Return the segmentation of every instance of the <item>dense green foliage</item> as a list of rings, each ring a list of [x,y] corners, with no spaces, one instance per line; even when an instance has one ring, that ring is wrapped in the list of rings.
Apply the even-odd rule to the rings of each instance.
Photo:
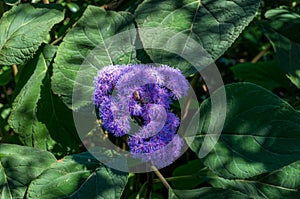
[[[300,198],[300,179],[300,60],[300,2],[296,0],[275,1],[263,0],[132,0],[44,1],[27,1],[5,0],[0,2],[0,149],[0,198],[39,198],[43,199],[68,198],[212,198]],[[198,98],[200,111],[199,127],[196,129],[190,126],[184,138],[190,145],[188,149],[179,159],[169,166],[160,170],[157,176],[153,173],[127,173],[110,168],[89,153],[85,147],[90,140],[81,140],[71,113],[85,108],[92,103],[90,95],[93,91],[93,81],[99,67],[116,64],[128,64],[130,63],[157,63],[170,65],[181,70],[193,87]],[[207,90],[205,79],[201,77],[202,67],[212,63],[216,64],[224,81],[226,94],[226,116],[212,110],[212,97],[220,95],[222,89],[210,94]],[[217,142],[213,142],[215,135],[213,129],[219,129],[217,121],[221,121],[225,116],[225,123]],[[203,144],[212,149],[207,155],[201,157],[201,148]],[[89,97],[80,100],[74,100],[74,91]],[[196,46],[189,45],[192,40],[203,47],[203,52],[195,51]],[[116,145],[121,146],[120,140],[114,140]],[[210,57],[199,55],[205,51]],[[108,160],[113,154],[106,153]],[[92,129],[86,129],[88,134]]]

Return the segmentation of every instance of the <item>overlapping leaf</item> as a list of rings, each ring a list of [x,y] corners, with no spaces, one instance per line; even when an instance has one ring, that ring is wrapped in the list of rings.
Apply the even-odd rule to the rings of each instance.
[[[139,28],[139,33],[143,45],[147,47],[146,51],[155,63],[162,63],[172,65],[178,67],[186,76],[196,71],[190,64],[198,67],[198,69],[211,63],[223,54],[234,41],[253,18],[258,8],[260,0],[204,0],[182,0],[178,1],[168,0],[163,1],[157,0],[146,0],[138,7],[135,13],[136,19]],[[198,45],[204,47],[202,49]]]
[[[272,44],[276,52],[276,58],[279,63],[279,65],[286,74],[291,81],[300,89],[300,63],[299,59],[300,53],[300,42],[299,35],[300,19],[300,15],[283,9],[275,9],[267,12],[265,17],[269,18],[267,22],[262,24],[262,27],[265,32],[266,36],[268,37]]]
[[[21,140],[25,145],[35,147],[46,150],[51,143],[50,137],[47,129],[45,124],[41,123],[38,119],[36,115],[37,109],[37,104],[41,96],[41,88],[43,84],[43,80],[46,76],[48,65],[47,67],[46,61],[49,57],[45,57],[46,53],[45,55],[41,50],[36,57],[36,67],[33,74],[22,88],[22,89],[14,101],[11,114],[9,119],[9,123],[15,132],[19,134]],[[54,47],[50,46],[44,49],[50,51],[50,56],[51,60],[56,50]]]
[[[0,65],[23,64],[31,57],[41,44],[47,37],[47,35],[51,28],[57,23],[63,20],[64,14],[62,11],[55,9],[45,8],[40,8],[34,7],[28,4],[23,4],[14,7],[3,15],[0,21]]]
[[[8,121],[10,125],[19,136],[24,145],[30,146],[54,152],[56,155],[61,156],[65,155],[71,152],[76,152],[80,142],[73,122],[72,113],[57,96],[53,95],[50,86],[49,66],[51,69],[50,62],[52,61],[57,48],[53,46],[47,45],[40,50],[34,58],[26,64],[21,72],[21,75],[15,91],[17,95],[14,101],[12,111]],[[30,71],[25,67],[31,66]],[[36,65],[36,68],[32,67]]]
[[[300,192],[299,190],[300,186],[300,166],[299,161],[291,164],[273,172],[263,177],[255,179],[228,180],[220,177],[214,176],[208,176],[210,183],[215,187],[227,189],[232,189],[237,190],[247,195],[252,198],[300,198]]]
[[[41,151],[30,147],[19,146],[17,145],[1,144],[0,147],[0,192],[1,198],[9,199],[22,198],[24,197],[27,188],[30,182],[38,176],[47,168],[52,164],[56,162],[56,158],[50,153],[45,151]]]
[[[134,59],[135,55],[134,46],[136,32],[131,14],[124,12],[107,12],[98,7],[89,6],[85,11],[82,17],[77,23],[75,27],[66,35],[63,42],[59,47],[55,61],[52,82],[52,87],[55,93],[62,97],[65,103],[70,107],[72,107],[72,96],[74,83],[77,83],[76,88],[82,89],[76,93],[85,96],[87,95],[88,101],[83,100],[78,100],[77,103],[73,103],[73,108],[76,109],[85,105],[91,103],[91,94],[93,90],[93,82],[98,70],[102,67],[114,64],[126,64],[135,62]]]
[[[284,73],[275,61],[265,61],[267,62],[249,63],[244,63],[238,64],[230,68],[233,72],[235,77],[241,80],[253,83],[261,86],[267,89],[272,90],[278,88],[284,88],[289,89],[290,87],[290,82],[288,78],[286,77]]]
[[[227,104],[227,113],[223,130],[216,144],[210,152],[203,160],[204,164],[214,171],[218,175],[228,178],[246,178],[273,171],[298,160],[300,157],[300,149],[299,145],[300,137],[300,115],[287,103],[266,90],[253,84],[247,83],[239,83],[226,86]],[[198,154],[203,142],[205,136],[216,136],[212,133],[206,134],[209,123],[211,118],[218,119],[219,115],[211,111],[211,105],[208,99],[201,105],[200,116],[200,128],[190,148]]]
[[[228,199],[226,198],[244,199],[248,198],[247,195],[245,195],[237,191],[221,189],[209,187],[206,187],[197,189],[189,190],[169,190],[169,199],[192,199],[206,198],[208,199],[213,198]]]
[[[106,167],[99,162],[92,156],[88,153],[74,155],[65,157],[62,161],[55,164],[45,171],[35,180],[29,186],[27,193],[27,198],[32,199],[38,198],[42,199],[63,198],[100,198],[120,198],[122,192],[127,182],[127,173],[117,171]]]

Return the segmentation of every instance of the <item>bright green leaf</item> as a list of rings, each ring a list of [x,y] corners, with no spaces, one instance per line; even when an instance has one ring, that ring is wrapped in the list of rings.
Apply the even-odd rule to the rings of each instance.
[[[0,147],[0,192],[1,198],[9,199],[22,198],[23,197],[30,182],[38,176],[47,168],[52,164],[56,162],[55,157],[50,153],[45,151],[41,151],[30,147],[20,146],[19,145],[1,144]]]
[[[28,4],[23,4],[16,6],[4,14],[0,20],[0,65],[4,65],[23,64],[31,57],[41,44],[46,38],[48,33],[52,27],[54,25],[62,20],[63,20],[63,12],[59,10],[55,9],[45,8],[37,8],[32,6]]]
[[[62,161],[55,164],[45,171],[35,180],[31,183],[26,194],[28,199],[37,199],[35,198],[43,199],[62,198],[66,197],[71,198],[91,198],[95,199],[110,198],[120,198],[122,192],[127,182],[127,178],[128,174],[123,172],[117,171],[106,167],[99,162],[89,153],[84,153],[65,157]]]
[[[300,142],[300,127],[299,123],[300,119],[300,115],[287,103],[263,88],[249,83],[239,83],[226,85],[227,104],[227,113],[223,130],[216,144],[207,156],[203,158],[203,163],[217,174],[227,178],[246,178],[273,171],[298,160],[300,157],[300,147],[298,143]],[[211,107],[210,100],[206,100],[201,104],[200,111],[200,127],[194,141],[191,146],[191,149],[198,154],[202,145],[205,136],[217,136],[213,134],[206,134],[209,122],[212,118],[217,120],[221,116],[213,112],[211,114]],[[205,144],[211,145],[210,142]]]
[[[130,13],[122,12],[105,11],[99,7],[89,6],[85,11],[82,17],[77,23],[75,27],[66,35],[63,42],[59,47],[55,61],[52,82],[52,87],[55,93],[59,95],[70,108],[72,107],[72,95],[74,82],[79,83],[78,88],[81,87],[82,91],[81,95],[90,95],[86,97],[90,100],[89,101],[79,100],[77,104],[73,102],[73,109],[78,108],[90,103],[91,103],[91,93],[93,92],[93,82],[98,70],[102,67],[114,64],[126,64],[134,62],[135,53],[134,48],[135,37],[136,33],[134,27],[132,15]],[[75,82],[78,74],[79,79],[85,82]],[[117,34],[123,31],[127,31],[120,35]],[[77,73],[80,69],[80,74]]]
[[[229,0],[186,0],[182,1],[164,0],[145,0],[135,11],[136,20],[139,28],[147,28],[147,30],[140,30],[139,32],[143,45],[147,47],[152,46],[156,47],[158,46],[165,47],[163,51],[157,49],[145,48],[146,51],[155,63],[161,63],[176,66],[186,75],[188,75],[195,72],[195,68],[191,67],[189,61],[193,60],[197,65],[195,67],[202,67],[211,63],[219,57],[225,52],[254,17],[259,6],[259,0],[241,0],[237,1]],[[197,43],[205,49],[208,54],[204,54],[201,50],[196,47],[195,43]],[[186,38],[182,37],[179,33],[186,35]],[[180,58],[183,54],[186,57]],[[190,60],[183,60],[188,58]],[[177,55],[174,54],[176,51]]]

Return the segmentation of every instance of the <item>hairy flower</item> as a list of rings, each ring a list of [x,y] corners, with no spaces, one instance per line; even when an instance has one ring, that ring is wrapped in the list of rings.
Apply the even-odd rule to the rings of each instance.
[[[173,100],[179,99],[187,94],[188,87],[188,83],[179,70],[166,66],[157,67],[148,65],[137,64],[133,65],[109,66],[101,69],[94,81],[95,89],[93,99],[95,106],[98,110],[100,119],[102,120],[103,128],[117,137],[131,133],[128,137],[128,145],[131,153],[135,158],[140,158],[144,161],[149,161],[153,164],[159,167],[168,165],[179,156],[183,141],[176,133],[181,121],[172,111],[170,106]],[[134,121],[141,126],[136,132],[130,132],[130,122]]]

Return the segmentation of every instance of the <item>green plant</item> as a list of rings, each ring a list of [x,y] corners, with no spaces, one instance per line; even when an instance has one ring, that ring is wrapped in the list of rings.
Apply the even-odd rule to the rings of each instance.
[[[189,198],[299,198],[300,178],[300,117],[299,113],[300,81],[299,57],[300,51],[298,32],[300,24],[299,1],[280,1],[238,0],[177,0],[101,1],[36,1],[0,1],[0,138],[0,192],[2,198]],[[80,110],[86,110],[92,102],[90,94],[94,90],[93,81],[99,68],[110,65],[141,64],[156,63],[169,65],[180,70],[193,87],[197,98],[189,101],[191,109],[201,115],[191,118],[191,123],[197,121],[198,125],[187,125],[186,132],[183,137],[189,146],[182,156],[168,167],[146,173],[118,171],[96,158],[97,153],[109,160],[119,156],[110,151],[97,148],[86,150],[98,140],[96,129],[78,128],[78,120],[88,125],[90,121],[87,115],[75,115]],[[216,76],[204,76],[205,67],[215,61],[225,85],[212,93],[211,88]],[[123,141],[102,133],[116,145],[124,149]],[[224,104],[213,104],[213,98],[224,97]],[[171,105],[180,115],[180,106],[175,102]],[[205,156],[202,150],[203,145],[211,150]],[[88,134],[90,139],[81,139]],[[216,136],[219,127],[222,132]],[[98,121],[92,120],[92,126]],[[219,126],[224,119],[224,125]]]

